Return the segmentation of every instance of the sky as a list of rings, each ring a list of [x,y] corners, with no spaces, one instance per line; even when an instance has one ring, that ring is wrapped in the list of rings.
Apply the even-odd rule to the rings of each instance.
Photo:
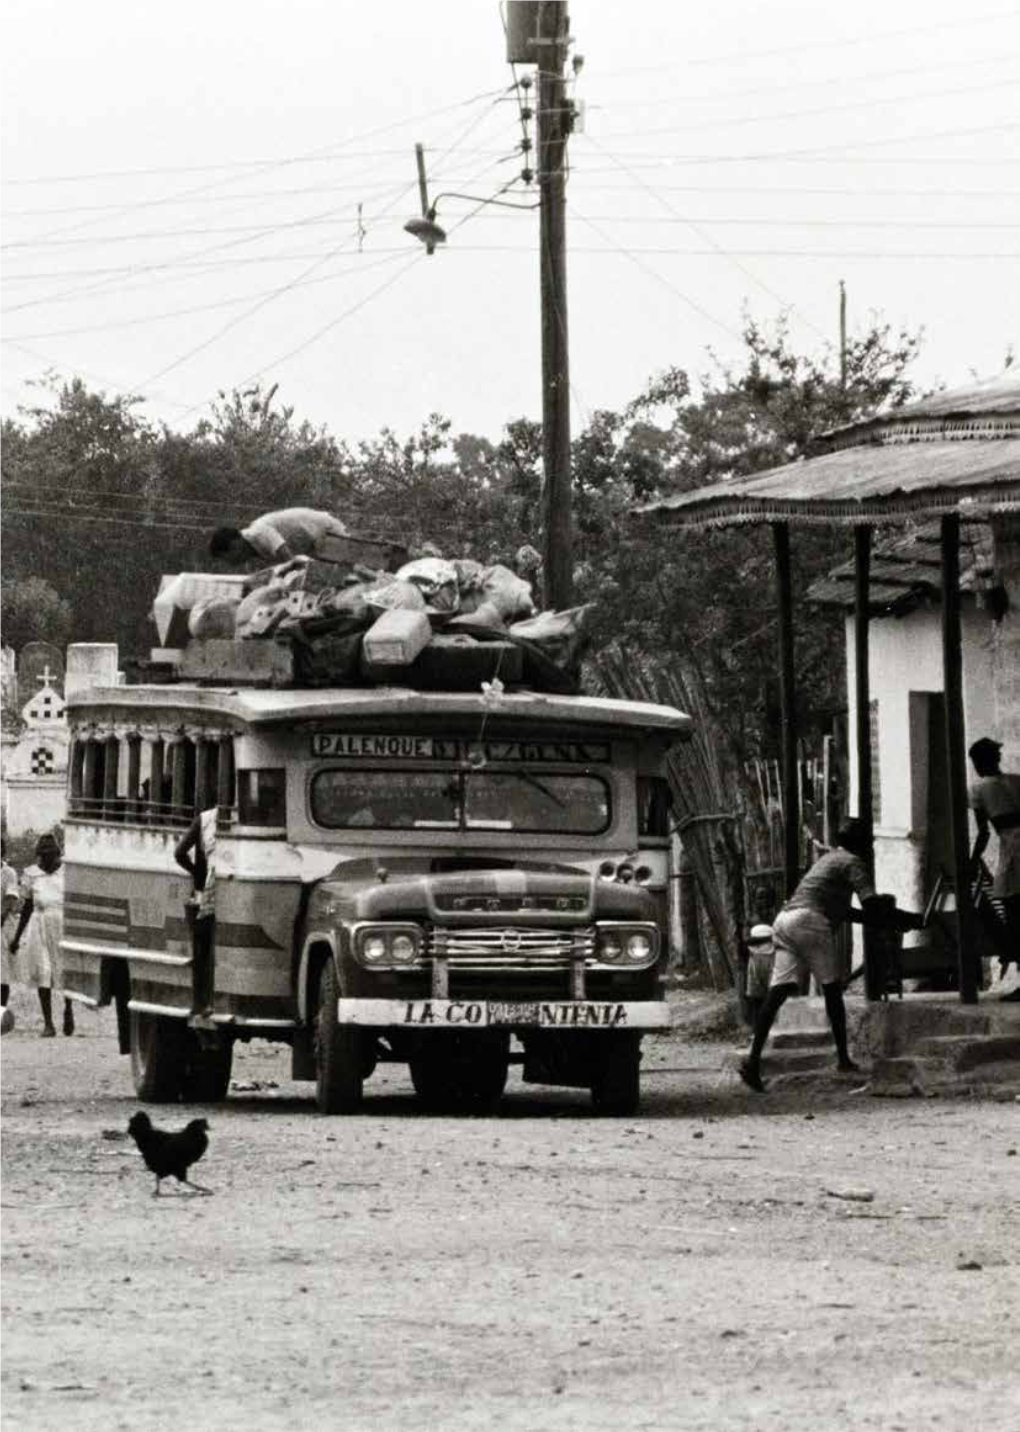
[[[538,195],[520,179],[522,120],[495,0],[368,4],[363,0],[183,0],[158,5],[119,0],[5,0],[2,10],[2,415],[14,416],[46,372],[143,397],[142,414],[185,431],[196,426],[221,390],[271,383],[295,414],[353,443],[389,427],[405,435],[439,412],[459,431],[497,438],[508,420],[541,416],[538,210],[481,203],[498,195],[529,207]],[[576,432],[596,409],[621,409],[667,366],[712,373],[739,356],[744,312],[769,325],[785,311],[796,348],[815,354],[838,341],[839,281],[845,281],[851,334],[879,318],[926,334],[914,377],[922,387],[959,384],[1000,371],[1020,335],[1020,6],[977,0],[969,10],[947,0],[786,3],[575,0],[571,8],[571,93],[584,113],[568,147],[568,275],[572,421]],[[402,226],[419,211],[413,145],[424,144],[429,186],[449,241],[430,258]]]

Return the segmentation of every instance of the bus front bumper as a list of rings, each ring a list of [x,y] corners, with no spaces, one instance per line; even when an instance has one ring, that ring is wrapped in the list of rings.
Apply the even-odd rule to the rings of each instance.
[[[610,1000],[528,1001],[483,1000],[339,998],[338,1003],[338,1020],[340,1024],[374,1027],[406,1027],[418,1030],[473,1029],[498,1027],[543,1028],[566,1032],[574,1030],[662,1030],[671,1028],[671,1008],[664,1001],[614,1001]]]

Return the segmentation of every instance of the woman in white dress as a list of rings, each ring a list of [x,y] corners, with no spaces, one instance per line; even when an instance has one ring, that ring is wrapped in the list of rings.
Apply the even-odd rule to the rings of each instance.
[[[40,837],[36,847],[36,864],[23,872],[23,902],[17,930],[10,946],[11,955],[19,955],[19,968],[25,983],[37,985],[44,1024],[43,1037],[55,1037],[52,1013],[52,990],[62,991],[62,962],[60,948],[63,920],[63,897],[64,875],[60,848],[52,833]],[[66,1036],[74,1033],[73,1005],[64,998],[63,1031]]]

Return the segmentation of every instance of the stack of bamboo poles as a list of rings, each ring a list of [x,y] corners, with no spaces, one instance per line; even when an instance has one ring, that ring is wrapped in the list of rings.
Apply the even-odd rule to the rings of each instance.
[[[715,724],[699,681],[677,668],[661,669],[644,657],[625,656],[617,649],[609,648],[593,659],[590,668],[595,683],[613,697],[674,705],[693,717],[693,739],[673,746],[668,758],[667,773],[671,790],[675,827],[694,868],[701,905],[712,937],[704,942],[711,977],[716,990],[733,986],[738,968],[738,938],[744,919],[744,858],[739,773],[728,764],[722,742],[714,735]]]
[[[749,871],[779,870],[783,867],[785,811],[780,763],[774,759],[756,758],[746,763],[744,769],[745,816],[744,839]],[[831,737],[825,737],[822,756],[809,755],[802,747],[798,759],[799,810],[801,814],[799,866],[802,870],[810,866],[824,847],[831,845],[841,812],[840,783]]]

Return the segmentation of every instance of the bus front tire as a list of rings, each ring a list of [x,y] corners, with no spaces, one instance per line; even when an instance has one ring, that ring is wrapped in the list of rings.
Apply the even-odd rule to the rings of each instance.
[[[130,1053],[132,1077],[136,1094],[140,1099],[154,1103],[173,1103],[181,1100],[187,1063],[187,1028],[175,1018],[146,1014],[132,1009],[130,1013]]]
[[[329,958],[323,967],[319,979],[315,1034],[316,1100],[319,1111],[326,1115],[348,1114],[357,1112],[361,1105],[366,1064],[362,1032],[358,1027],[339,1024],[337,1003],[340,993],[339,981],[333,960]]]
[[[627,1035],[617,1038],[607,1035],[602,1037],[612,1042],[600,1054],[598,1066],[593,1075],[590,1086],[593,1107],[597,1114],[620,1117],[633,1116],[638,1112],[640,1104],[640,1071],[641,1053],[639,1040]]]

